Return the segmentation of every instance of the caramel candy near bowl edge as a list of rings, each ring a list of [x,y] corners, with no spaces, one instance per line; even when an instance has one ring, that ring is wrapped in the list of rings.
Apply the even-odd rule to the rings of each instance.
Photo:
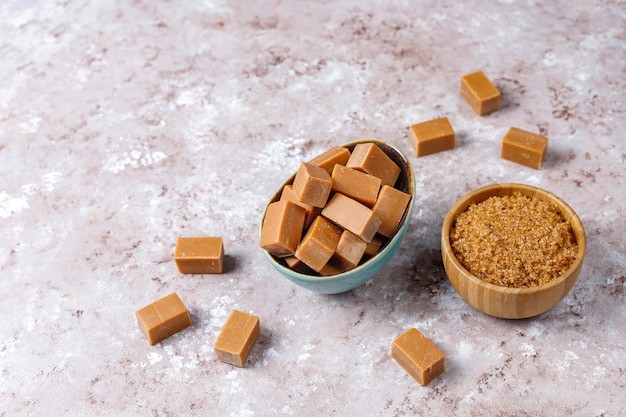
[[[190,326],[191,324],[191,317],[186,307],[176,293],[172,293],[140,309],[136,312],[136,316],[139,327],[146,337],[151,345],[153,345],[166,338]]]
[[[323,269],[320,272],[324,275],[333,275],[337,273],[345,272],[358,266],[367,246],[366,242],[348,230],[344,230],[342,233],[336,249],[328,265],[329,267],[327,270]]]
[[[412,125],[409,129],[409,144],[414,152],[415,156],[419,157],[455,148],[455,133],[448,119],[444,117]]]
[[[350,157],[350,152],[347,148],[340,146],[335,146],[307,162],[310,164],[325,169],[330,175],[335,165],[345,165]]]
[[[309,204],[304,203],[299,201],[297,195],[293,189],[292,185],[284,185],[280,198],[280,200],[288,200],[293,202],[301,206],[305,209],[305,214],[304,229],[308,228],[316,217],[321,213],[321,208],[318,207],[314,207]]]
[[[500,92],[485,75],[481,70],[473,73],[465,75],[461,78],[461,90],[462,94],[468,103],[474,110],[477,114],[482,116],[497,110],[500,108],[501,96]]]
[[[376,203],[381,184],[380,178],[376,177],[355,169],[340,165],[335,165],[331,175],[332,183],[332,191],[343,194],[360,202],[371,208]]]
[[[219,274],[223,272],[223,266],[224,254],[223,241],[221,237],[179,237],[177,240],[174,254],[175,262],[180,272],[184,274]]]
[[[416,329],[411,328],[393,341],[391,354],[392,358],[402,366],[420,385],[424,386],[445,371],[445,357],[442,352]]]
[[[244,367],[246,361],[253,348],[260,333],[260,319],[255,315],[237,310],[233,310],[229,316],[214,344],[214,351],[218,360],[239,367]]]
[[[283,200],[269,204],[266,210],[265,217],[263,221],[261,232],[260,246],[272,255],[279,257],[289,256],[294,254],[301,237],[305,218],[305,209],[299,205],[288,200]]]
[[[332,182],[331,178],[328,172],[322,168],[306,163],[302,163],[295,176],[293,184],[293,188],[299,201],[315,207],[324,207],[331,192]]]
[[[295,252],[295,256],[315,271],[321,271],[334,253],[341,236],[342,230],[330,221],[322,216],[318,216],[313,222]]]
[[[384,185],[394,186],[400,174],[401,170],[389,156],[374,143],[360,143],[355,146],[345,166],[356,169],[381,179],[381,186]]]
[[[389,238],[393,237],[397,230],[401,220],[408,205],[411,198],[410,195],[389,186],[383,186],[380,192],[376,203],[372,209],[374,215],[381,219],[381,224],[379,228],[378,233]]]
[[[375,235],[381,223],[381,219],[374,215],[371,209],[355,200],[339,193],[335,193],[322,212],[322,215],[335,223],[341,227],[354,233],[366,242],[370,242]]]
[[[536,169],[540,169],[543,160],[544,154],[548,144],[548,138],[544,136],[513,127],[511,127],[503,139],[502,144],[501,157],[508,160]]]

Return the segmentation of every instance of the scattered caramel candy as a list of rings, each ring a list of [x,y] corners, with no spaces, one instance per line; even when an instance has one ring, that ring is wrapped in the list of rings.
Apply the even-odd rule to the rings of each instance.
[[[381,224],[381,220],[373,214],[372,210],[355,200],[341,194],[337,193],[331,199],[322,212],[322,215],[343,228],[352,232],[358,236],[366,242],[370,242],[373,238]]]
[[[511,127],[503,139],[502,146],[501,157],[508,160],[536,169],[540,169],[548,142],[548,138],[544,136],[513,127]]]
[[[416,329],[412,328],[396,338],[392,344],[391,356],[398,363],[421,385],[424,386],[445,371],[445,357],[442,352]]]
[[[485,75],[482,71],[478,71],[461,77],[461,92],[464,97],[477,114],[482,116],[500,109],[501,96],[500,92]]]
[[[140,309],[136,312],[136,316],[139,326],[151,345],[153,345],[166,338],[190,326],[191,324],[191,318],[187,309],[179,297],[176,293],[172,293]]]
[[[221,237],[178,237],[174,255],[176,265],[181,273],[186,274],[218,274],[222,273],[224,256],[223,241]]]
[[[308,204],[315,207],[324,207],[331,192],[332,182],[330,175],[325,169],[306,163],[302,163],[294,179],[293,186],[294,191],[300,202]]]
[[[295,253],[295,257],[299,259],[315,271],[320,271],[332,256],[336,248],[342,233],[341,229],[322,216],[318,216],[314,221],[299,245]]]
[[[455,148],[455,133],[448,119],[444,117],[412,125],[409,129],[409,143],[415,154],[415,156],[419,157]]]
[[[347,167],[359,170],[381,179],[381,185],[388,185],[393,187],[400,173],[400,169],[391,158],[374,143],[362,143],[355,146],[346,164]]]
[[[218,360],[239,367],[244,367],[247,360],[253,348],[260,333],[260,322],[257,316],[237,310],[233,310],[227,320],[214,344],[214,351]]]
[[[381,219],[381,224],[377,232],[382,235],[389,238],[394,236],[409,203],[411,196],[397,189],[385,185],[382,187],[377,200],[372,209],[374,215]]]
[[[381,184],[381,179],[358,170],[340,165],[335,165],[331,175],[332,183],[332,191],[340,193],[352,198],[370,207],[376,203]]]
[[[301,237],[305,218],[305,209],[299,205],[288,200],[281,200],[268,205],[262,227],[261,234],[260,246],[273,255],[279,257],[289,256],[294,254]]]
[[[340,146],[335,146],[307,162],[312,165],[320,167],[324,169],[330,174],[332,171],[335,165],[345,165],[350,157],[350,152],[347,148]]]

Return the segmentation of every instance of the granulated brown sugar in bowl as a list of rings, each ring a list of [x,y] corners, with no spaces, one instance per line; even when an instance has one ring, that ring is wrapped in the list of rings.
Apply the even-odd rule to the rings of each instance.
[[[491,197],[482,202],[473,204],[457,216],[450,233],[450,243],[455,256],[466,269],[480,279],[499,286],[519,288],[532,287],[544,284],[560,276],[570,268],[576,258],[578,247],[570,224],[565,219],[554,204],[517,192],[512,195]]]

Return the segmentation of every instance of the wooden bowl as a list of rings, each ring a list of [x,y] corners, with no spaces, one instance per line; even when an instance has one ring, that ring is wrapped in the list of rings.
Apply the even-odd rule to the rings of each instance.
[[[398,227],[396,234],[381,248],[377,254],[352,270],[335,275],[329,276],[309,275],[295,271],[287,266],[283,260],[263,251],[270,264],[283,276],[295,284],[315,292],[325,294],[335,294],[344,292],[354,289],[369,280],[387,264],[396,252],[408,229],[415,198],[415,179],[411,165],[407,157],[395,146],[377,139],[367,139],[352,142],[342,145],[352,151],[357,144],[364,143],[374,143],[390,157],[401,169],[400,175],[394,187],[409,194],[411,198]],[[295,173],[281,186],[270,199],[268,204],[279,200],[283,187],[294,182]],[[265,212],[260,223],[261,229],[265,215]]]
[[[456,291],[464,300],[477,309],[487,314],[501,318],[516,319],[532,317],[547,311],[559,303],[569,292],[579,276],[586,250],[586,235],[581,221],[575,212],[560,198],[549,192],[533,186],[518,184],[494,184],[477,189],[469,193],[456,202],[446,215],[442,228],[441,244],[444,267],[449,280]],[[555,204],[565,219],[570,224],[578,246],[578,250],[575,261],[565,273],[545,284],[533,287],[521,288],[514,288],[495,285],[478,278],[461,265],[452,251],[450,240],[450,232],[458,215],[466,210],[470,205],[481,202],[492,196],[508,196],[516,192]]]

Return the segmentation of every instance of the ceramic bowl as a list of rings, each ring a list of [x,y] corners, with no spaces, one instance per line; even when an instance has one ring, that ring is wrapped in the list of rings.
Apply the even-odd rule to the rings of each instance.
[[[400,175],[395,188],[411,195],[411,199],[400,223],[396,233],[376,255],[350,271],[331,276],[306,275],[290,268],[279,259],[264,251],[266,257],[272,266],[283,276],[292,282],[311,291],[326,294],[333,294],[345,292],[354,289],[369,280],[388,263],[397,250],[407,231],[414,203],[415,189],[415,180],[412,168],[409,161],[400,150],[388,143],[375,139],[369,139],[351,142],[342,146],[351,150],[359,143],[376,143],[401,169]],[[292,183],[296,174],[293,174],[276,192],[268,204],[278,200],[284,186]],[[264,212],[261,225],[265,216]]]
[[[545,312],[557,305],[569,292],[579,276],[586,251],[586,235],[581,221],[575,212],[562,199],[547,191],[529,185],[515,184],[493,184],[474,190],[457,201],[447,213],[442,227],[441,244],[444,267],[449,280],[456,291],[463,299],[475,308],[487,314],[497,317],[511,319],[518,319],[532,317]],[[565,273],[545,284],[533,287],[521,288],[513,288],[495,285],[480,279],[464,268],[455,256],[450,243],[450,232],[457,216],[474,203],[479,203],[493,196],[507,196],[519,192],[524,195],[538,198],[556,205],[565,219],[570,224],[578,246],[577,258]]]

